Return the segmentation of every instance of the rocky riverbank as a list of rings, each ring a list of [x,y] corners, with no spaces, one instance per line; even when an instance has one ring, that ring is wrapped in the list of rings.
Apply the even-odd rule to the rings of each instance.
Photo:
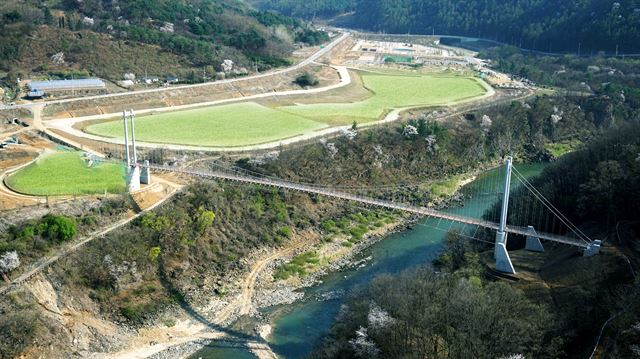
[[[261,357],[265,354],[261,341],[266,341],[271,333],[271,325],[270,318],[261,314],[258,309],[265,308],[276,305],[293,303],[304,298],[304,293],[301,289],[315,285],[321,282],[322,277],[329,273],[363,265],[368,259],[354,261],[355,257],[365,249],[394,232],[399,232],[411,227],[417,219],[401,219],[371,231],[365,235],[361,241],[348,248],[337,243],[323,243],[318,240],[307,241],[305,245],[298,246],[297,250],[286,256],[269,261],[259,273],[256,280],[251,302],[252,308],[249,312],[251,326],[247,329],[253,329],[249,335],[255,336],[255,343],[250,343],[245,340],[228,339],[215,341],[233,347],[244,348]],[[289,280],[274,280],[274,272],[281,265],[287,262],[295,255],[311,250],[317,250],[321,247],[324,256],[333,256],[333,260],[327,261],[303,278],[293,278]],[[241,294],[241,289],[238,284],[242,282],[242,273],[233,273],[224,284],[228,291],[225,295],[212,298],[209,304],[198,312],[206,317],[212,318],[236,301]],[[187,358],[210,344],[212,340],[204,339],[196,339],[189,342],[172,346],[150,357],[154,359]],[[247,257],[243,262],[247,264],[257,262],[273,255],[269,250],[258,250]],[[218,324],[228,327],[241,317],[240,310],[233,310],[226,319]]]
[[[225,290],[221,293],[217,292],[207,299],[209,303],[202,311],[210,318],[230,307],[241,298],[247,282],[243,279],[255,264],[264,261],[264,265],[257,274],[251,292],[249,310],[232,309],[226,319],[216,323],[227,327],[243,316],[252,318],[241,320],[244,331],[255,338],[255,345],[259,344],[262,340],[266,341],[271,333],[271,318],[261,314],[259,310],[278,305],[286,305],[305,299],[303,289],[319,284],[327,274],[365,265],[371,258],[356,259],[361,252],[392,233],[404,231],[414,226],[420,218],[414,217],[393,216],[393,221],[369,230],[360,240],[347,246],[342,237],[327,242],[319,228],[311,229],[304,233],[295,233],[286,246],[277,250],[264,248],[255,251],[242,260],[242,269],[234,273],[228,273],[218,287]],[[298,255],[309,252],[315,252],[319,258],[318,264],[304,276],[292,276],[285,280],[274,278],[278,269]],[[195,340],[191,342],[175,346],[158,354],[154,358],[182,357],[186,358],[204,347],[210,341],[204,340]],[[443,199],[435,205],[440,209],[457,205],[465,199],[457,190],[474,179],[476,175],[472,174],[463,178],[456,186],[456,193]],[[250,343],[239,341],[236,345],[250,350]],[[286,255],[276,256],[277,252],[287,252]],[[331,298],[314,298],[314,300],[326,300]],[[327,296],[340,295],[342,293],[331,293]]]
[[[409,219],[401,219],[371,231],[364,236],[362,240],[350,247],[346,247],[337,242],[325,243],[318,245],[310,245],[299,250],[292,256],[271,262],[260,275],[257,282],[256,291],[253,298],[253,305],[259,309],[285,304],[289,304],[304,298],[304,293],[300,290],[321,283],[321,278],[330,273],[364,265],[371,258],[367,258],[356,261],[353,259],[364,250],[378,241],[395,232],[399,232],[408,229],[417,222],[417,217]],[[296,277],[286,280],[274,280],[274,274],[278,267],[290,260],[296,254],[306,252],[314,249],[323,257],[319,260],[323,263],[303,278]]]

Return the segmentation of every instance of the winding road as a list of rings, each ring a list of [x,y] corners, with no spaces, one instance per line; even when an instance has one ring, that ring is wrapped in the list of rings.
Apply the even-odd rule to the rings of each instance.
[[[352,79],[347,67],[341,66],[331,66],[337,71],[341,81],[336,84],[324,87],[305,90],[294,90],[278,92],[272,92],[237,98],[232,98],[193,104],[137,110],[136,115],[172,111],[248,101],[257,99],[299,95],[310,95],[325,92],[344,87],[352,83]],[[215,147],[180,145],[165,144],[136,141],[136,146],[147,148],[162,148],[174,150],[206,151],[210,152],[243,151],[266,149],[301,141],[339,131],[340,127],[332,127],[323,130],[278,141],[262,144],[238,147]],[[104,137],[90,134],[72,127],[76,124],[87,121],[116,118],[121,117],[122,113],[110,113],[65,119],[45,120],[44,125],[49,129],[55,129],[76,137],[102,142],[117,144],[123,144],[121,139]]]
[[[217,85],[245,81],[249,81],[270,76],[282,74],[295,71],[308,65],[321,58],[352,34],[348,32],[344,32],[343,34],[306,59],[290,67],[269,71],[262,73],[245,77],[188,85],[175,86],[117,93],[56,100],[44,101],[35,103],[8,105],[0,105],[0,110],[11,109],[30,109],[35,106],[40,105],[48,105],[68,103],[89,100],[120,97],[135,96],[142,94],[164,92]]]

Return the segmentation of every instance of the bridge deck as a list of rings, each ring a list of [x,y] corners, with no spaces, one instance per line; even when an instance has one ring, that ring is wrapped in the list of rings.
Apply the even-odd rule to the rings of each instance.
[[[212,178],[293,190],[321,195],[370,205],[388,209],[398,210],[422,216],[427,216],[497,230],[500,226],[494,222],[441,212],[433,209],[402,204],[394,203],[389,201],[371,198],[333,190],[329,188],[295,183],[282,180],[276,180],[215,171],[203,171],[186,169],[169,166],[151,165],[146,166],[139,165],[154,170],[175,172],[195,176]],[[586,248],[588,244],[581,240],[568,237],[545,233],[538,232],[536,236],[541,239],[579,247]],[[526,236],[530,234],[528,228],[513,226],[507,226],[506,232]]]

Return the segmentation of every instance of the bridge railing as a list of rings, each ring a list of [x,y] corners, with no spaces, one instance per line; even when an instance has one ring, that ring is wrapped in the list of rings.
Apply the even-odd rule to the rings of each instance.
[[[437,218],[497,230],[500,224],[484,220],[438,211],[434,209],[403,204],[381,199],[377,199],[349,193],[318,185],[308,184],[302,184],[290,181],[235,173],[231,171],[212,170],[198,170],[161,165],[139,165],[157,171],[166,171],[207,178],[216,178],[224,180],[246,183],[293,190],[356,202],[368,205],[411,213],[421,216]],[[546,233],[537,233],[537,236],[541,239],[579,247],[586,248],[588,244],[574,238]],[[506,226],[505,232],[526,236],[531,234],[528,228],[513,226]]]

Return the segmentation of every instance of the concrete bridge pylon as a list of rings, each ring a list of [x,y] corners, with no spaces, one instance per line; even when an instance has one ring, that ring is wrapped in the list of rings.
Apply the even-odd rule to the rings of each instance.
[[[513,163],[512,157],[508,157],[506,163],[506,168],[504,188],[501,213],[499,227],[496,234],[494,254],[496,262],[496,269],[502,272],[514,274],[516,273],[507,250],[507,238],[508,234],[506,231],[508,209],[511,181],[511,175]]]
[[[140,190],[141,186],[141,183],[147,184],[151,183],[151,179],[148,167],[145,167],[143,171],[138,165],[137,158],[137,154],[135,142],[135,117],[133,109],[128,112],[124,109],[123,111],[124,141],[125,149],[126,176],[127,188],[129,192],[134,192]],[[128,120],[130,121],[131,129],[131,145],[129,142]]]

